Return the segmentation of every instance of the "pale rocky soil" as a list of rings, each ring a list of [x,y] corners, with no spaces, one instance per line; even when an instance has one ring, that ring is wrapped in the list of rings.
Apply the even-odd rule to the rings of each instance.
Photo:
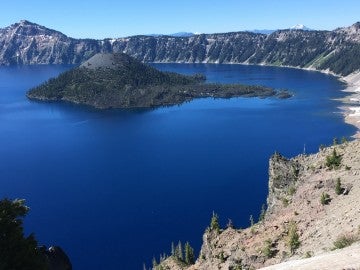
[[[240,264],[244,269],[256,269],[288,261],[285,265],[274,266],[273,269],[360,269],[360,241],[349,249],[329,253],[334,247],[334,243],[340,236],[346,235],[359,240],[360,216],[360,141],[358,140],[335,146],[337,153],[343,156],[340,168],[331,170],[325,166],[326,158],[333,152],[333,147],[326,148],[313,155],[301,155],[290,160],[280,158],[270,160],[270,192],[269,196],[270,208],[267,213],[265,220],[249,228],[242,230],[227,228],[219,234],[212,232],[203,235],[203,244],[200,256],[195,265],[188,267],[178,264],[171,258],[163,263],[163,269],[201,269],[205,270],[218,269],[239,269]],[[289,226],[290,222],[295,222],[300,238],[300,246],[292,255],[287,244]],[[272,258],[267,258],[264,253],[265,241],[269,239],[272,244],[272,250],[277,254]],[[336,195],[335,190],[336,179],[340,177],[343,188],[349,193],[347,194]],[[275,179],[285,179],[290,184],[281,188],[273,189]],[[322,205],[320,201],[321,193],[329,193],[331,200],[328,205]],[[292,260],[301,259],[310,255],[314,258],[301,262]],[[296,176],[292,176],[294,165],[300,170]],[[284,204],[284,197],[288,201],[288,205]],[[289,187],[293,188],[293,193],[289,192]]]
[[[322,269],[323,270],[328,269],[337,270],[337,269],[341,270],[345,269],[350,270],[360,270],[360,244],[355,244],[351,246],[340,250],[334,251],[306,259],[294,260],[263,268],[260,270],[318,270]]]
[[[342,100],[344,104],[343,108],[345,112],[345,121],[350,124],[356,126],[358,129],[358,131],[354,137],[359,138],[360,138],[360,72],[356,73],[354,73],[344,78],[343,78],[348,85],[347,89],[343,90],[352,94]]]
[[[336,146],[338,153],[342,154],[342,168],[335,170],[331,170],[323,168],[324,158],[331,153],[331,148],[314,155],[307,157],[298,157],[304,160],[309,168],[301,175],[301,179],[296,192],[293,196],[291,204],[287,207],[279,210],[278,215],[282,217],[276,218],[271,222],[278,223],[279,219],[285,221],[291,217],[293,211],[299,214],[297,217],[293,217],[297,222],[300,233],[300,238],[301,244],[295,257],[301,258],[308,252],[316,256],[312,259],[297,261],[293,261],[266,269],[360,269],[360,245],[358,244],[348,249],[338,252],[326,253],[333,248],[333,243],[339,236],[344,235],[350,236],[359,239],[360,213],[360,141],[355,141],[344,145]],[[335,195],[335,180],[340,177],[343,187],[350,191],[347,195]],[[328,205],[321,205],[320,198],[322,192],[328,193],[332,200]],[[349,167],[347,170],[345,166]]]

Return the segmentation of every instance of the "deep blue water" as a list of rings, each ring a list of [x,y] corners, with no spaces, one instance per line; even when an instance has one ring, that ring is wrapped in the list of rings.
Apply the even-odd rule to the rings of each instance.
[[[258,216],[261,206],[266,201],[268,158],[276,150],[290,157],[303,152],[305,143],[307,152],[315,152],[320,144],[331,144],[333,137],[350,136],[355,132],[354,128],[344,123],[334,98],[342,97],[344,85],[334,77],[318,73],[285,68],[233,65],[217,65],[155,64],[160,69],[190,74],[197,72],[204,73],[211,82],[258,84],[279,88],[288,88],[296,94],[289,100],[247,98],[221,99],[200,99],[182,105],[152,110],[115,110],[99,111],[86,107],[66,104],[30,102],[26,99],[25,93],[28,89],[69,68],[65,66],[0,67],[0,197],[25,198],[31,210],[25,222],[27,232],[35,232],[39,243],[60,245],[69,255],[75,269],[142,269],[143,262],[149,263],[153,257],[163,252],[169,252],[171,241],[188,240],[199,251],[202,234],[208,224],[213,210],[219,214],[223,226],[230,217],[238,228],[248,225],[250,215]]]

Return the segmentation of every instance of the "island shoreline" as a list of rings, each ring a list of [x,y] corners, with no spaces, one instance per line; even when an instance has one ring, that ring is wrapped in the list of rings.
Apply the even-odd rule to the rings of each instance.
[[[344,89],[340,90],[349,94],[343,98],[339,99],[342,105],[338,107],[340,109],[344,119],[344,122],[355,127],[357,129],[354,135],[350,136],[355,139],[360,139],[360,71],[354,72],[348,75],[344,76],[335,73],[329,70],[320,70],[310,66],[305,68],[300,67],[296,66],[278,65],[273,65],[265,63],[255,64],[245,63],[225,62],[220,64],[237,65],[264,66],[271,67],[287,68],[294,69],[298,69],[308,71],[318,72],[336,77],[340,81],[341,81],[347,85]],[[196,63],[184,62],[151,62],[148,64],[205,64],[216,65],[221,63],[211,62],[200,62]]]
[[[357,129],[354,135],[350,136],[355,139],[360,139],[360,71],[357,71],[345,76],[340,75],[333,72],[329,70],[320,70],[310,66],[310,67],[289,66],[285,65],[273,65],[266,63],[254,64],[246,63],[224,62],[220,64],[236,65],[242,65],[261,66],[274,67],[285,68],[298,69],[308,71],[318,72],[336,77],[340,81],[344,82],[346,84],[346,88],[340,90],[349,94],[344,97],[345,98],[337,99],[343,104],[338,107],[340,109],[344,119],[344,122],[355,127]],[[221,63],[215,62],[198,62],[194,63],[186,62],[163,62],[157,61],[155,62],[148,62],[147,64],[202,64],[217,65]],[[178,104],[166,104],[166,106],[180,105]],[[146,107],[149,108],[155,108],[153,107]],[[75,103],[71,101],[67,102]]]

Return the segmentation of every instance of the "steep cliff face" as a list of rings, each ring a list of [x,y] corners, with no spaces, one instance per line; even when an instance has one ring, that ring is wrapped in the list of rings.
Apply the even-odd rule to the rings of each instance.
[[[161,36],[135,36],[124,38],[99,40],[87,39],[82,40],[70,38],[61,33],[27,21],[22,21],[0,30],[0,65],[23,64],[79,64],[99,52],[123,52],[143,62],[213,63],[233,63],[277,65],[328,70],[341,75],[347,75],[360,69],[360,22],[346,28],[341,28],[331,31],[280,30],[269,35],[246,32],[238,32],[215,34],[204,34],[187,37]]]
[[[0,29],[0,65],[26,64],[76,64],[91,56],[102,48],[101,42],[94,40],[79,40],[70,38],[59,32],[24,20],[3,29]]]
[[[255,52],[257,46],[265,40],[266,35],[246,32],[238,32],[236,33],[212,34],[205,35],[205,34],[188,37],[173,37],[167,36],[157,37],[137,36],[118,40],[113,44],[115,49],[121,49],[126,53],[135,57],[144,62],[170,62],[193,63],[242,63],[247,61]]]
[[[268,199],[269,207],[263,220],[246,229],[227,228],[219,232],[207,230],[203,236],[203,243],[199,257],[194,265],[186,266],[172,257],[165,260],[161,265],[166,269],[210,270],[214,269],[256,269],[285,261],[324,254],[336,247],[341,241],[358,242],[360,238],[359,232],[360,218],[358,205],[360,205],[360,141],[355,141],[326,148],[313,155],[301,155],[291,159],[287,159],[278,154],[272,156],[269,163],[269,195]],[[360,267],[360,263],[356,257],[341,253],[348,260],[338,260],[335,254],[314,260],[325,268],[310,267],[305,269],[331,269],[332,261],[326,261],[330,258],[340,264],[339,269],[344,269],[350,267]],[[334,152],[334,148],[341,161],[335,170],[326,165]],[[340,189],[335,190],[339,178],[341,183]],[[329,199],[325,201],[320,199],[327,193]],[[304,269],[300,267],[290,269]],[[351,248],[348,252],[353,252]],[[278,269],[274,267],[270,269]]]
[[[277,204],[282,200],[286,204],[286,195],[293,193],[296,188],[297,181],[302,167],[298,159],[287,159],[278,153],[276,153],[270,158],[269,165],[269,192],[267,200],[267,204],[268,206],[267,211],[268,215],[274,212]]]

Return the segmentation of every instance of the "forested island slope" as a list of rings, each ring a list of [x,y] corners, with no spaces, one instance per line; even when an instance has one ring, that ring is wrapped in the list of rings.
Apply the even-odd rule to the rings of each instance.
[[[125,53],[143,62],[210,63],[233,63],[287,66],[306,68],[328,71],[344,76],[360,70],[360,21],[348,27],[327,31],[279,30],[269,35],[249,32],[238,32],[196,35],[188,37],[160,36],[134,36],[122,38],[112,38],[102,40],[86,39],[77,39],[71,38],[57,31],[24,20],[0,30],[0,65],[26,64],[79,64],[98,53],[113,53],[120,52]]]
[[[290,97],[289,93],[283,91],[277,92],[273,89],[268,87],[233,84],[225,85],[204,83],[206,77],[198,73],[192,76],[188,76],[167,72],[162,72],[152,67],[142,63],[123,53],[109,54],[99,53],[84,63],[79,67],[67,71],[35,88],[31,89],[27,94],[30,99],[54,101],[59,100],[88,105],[101,109],[110,108],[145,108],[178,104],[197,98],[203,97],[227,98],[240,96],[247,97],[265,97],[277,95],[282,98]]]

